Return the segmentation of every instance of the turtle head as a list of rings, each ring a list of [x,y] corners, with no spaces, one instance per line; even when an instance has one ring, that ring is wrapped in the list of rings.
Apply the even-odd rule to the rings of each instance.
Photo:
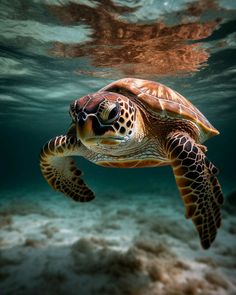
[[[75,101],[71,104],[70,111],[71,116],[77,127],[77,139],[82,141],[85,146],[91,149],[95,146],[103,148],[119,148],[119,147],[129,143],[135,138],[139,124],[137,122],[137,111],[135,106],[131,100],[120,94],[105,91],[103,92],[99,92],[85,96]]]

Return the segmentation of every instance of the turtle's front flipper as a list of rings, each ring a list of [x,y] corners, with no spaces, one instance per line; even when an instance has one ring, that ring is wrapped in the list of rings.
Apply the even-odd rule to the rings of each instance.
[[[188,134],[179,132],[169,134],[167,141],[166,149],[168,157],[171,163],[177,184],[183,199],[186,209],[186,219],[191,217],[198,231],[201,241],[202,247],[207,250],[216,237],[217,228],[219,228],[221,223],[221,217],[220,208],[223,203],[223,195],[218,181],[216,177],[218,170],[206,157],[202,150]]]
[[[80,170],[76,166],[76,164],[72,157],[69,156],[73,155],[78,154],[79,150],[79,144],[74,136],[69,133],[67,135],[55,137],[45,144],[41,151],[40,158],[40,165],[42,173],[46,180],[55,190],[59,191],[72,198],[73,200],[83,202],[89,201],[95,198],[93,192],[88,188],[84,182],[80,177],[82,174]]]

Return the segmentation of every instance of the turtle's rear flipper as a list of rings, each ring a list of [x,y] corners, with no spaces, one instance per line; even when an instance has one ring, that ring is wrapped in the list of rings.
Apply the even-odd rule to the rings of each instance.
[[[224,200],[220,185],[216,177],[218,170],[206,157],[202,150],[188,134],[179,132],[177,132],[169,135],[166,147],[167,155],[171,163],[177,184],[183,199],[186,209],[186,219],[191,217],[198,231],[201,241],[202,247],[207,250],[216,237],[217,230],[220,226],[221,222],[221,217],[220,208]]]
[[[71,155],[78,153],[79,147],[75,137],[68,134],[63,136],[58,136],[46,143],[41,151],[40,158],[40,165],[42,173],[46,180],[55,190],[59,191],[72,198],[73,200],[83,202],[89,201],[95,198],[93,192],[88,188],[84,182],[80,177],[82,174],[80,170],[76,166],[76,164]]]

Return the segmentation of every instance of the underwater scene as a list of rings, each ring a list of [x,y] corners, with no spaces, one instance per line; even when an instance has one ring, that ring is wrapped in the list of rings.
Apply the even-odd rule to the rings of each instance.
[[[236,127],[236,0],[100,0],[0,0],[0,134],[0,295],[65,295],[236,295],[236,175],[235,171]]]

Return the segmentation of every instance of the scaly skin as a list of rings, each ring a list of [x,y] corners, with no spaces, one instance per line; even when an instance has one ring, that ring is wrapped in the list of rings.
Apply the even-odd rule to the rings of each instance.
[[[52,139],[47,143],[43,146],[40,156],[40,165],[42,173],[46,180],[55,190],[59,191],[77,201],[84,202],[93,200],[95,197],[92,191],[89,189],[81,178],[82,173],[76,166],[76,164],[71,155],[77,155],[80,150],[80,145],[77,143],[77,139],[73,136],[67,135],[62,136],[58,136]]]
[[[167,139],[166,150],[169,159],[170,159],[174,175],[186,209],[186,218],[192,218],[200,236],[202,247],[207,250],[216,237],[217,228],[219,228],[221,223],[221,218],[220,207],[222,206],[224,198],[218,181],[216,177],[218,170],[206,157],[202,150],[187,133],[176,132],[168,135]]]

